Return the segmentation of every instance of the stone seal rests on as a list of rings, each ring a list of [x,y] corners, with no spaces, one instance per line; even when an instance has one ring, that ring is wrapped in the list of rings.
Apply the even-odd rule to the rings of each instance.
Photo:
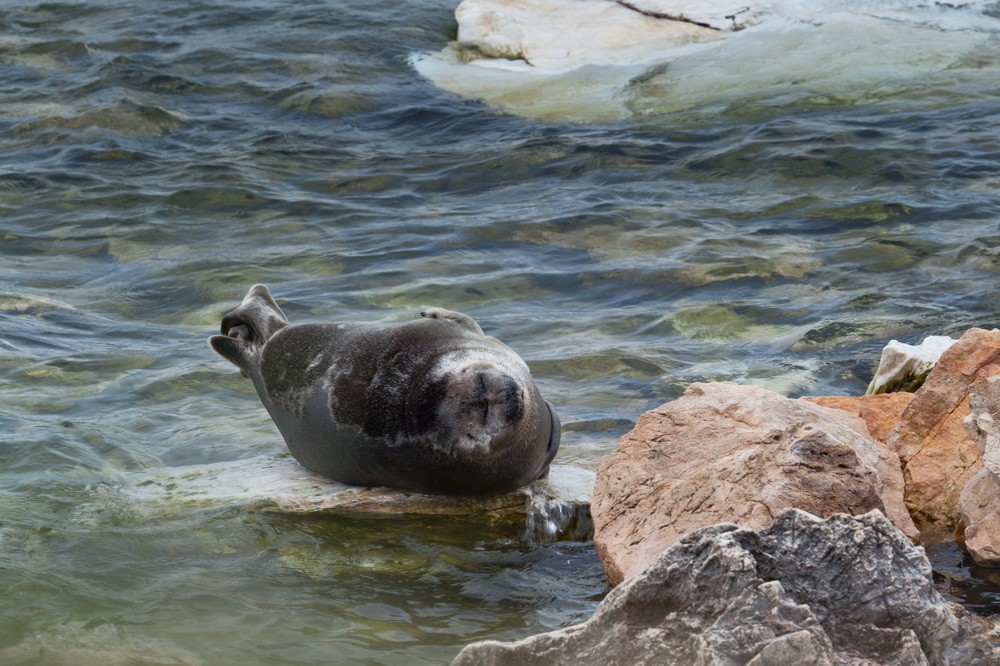
[[[507,346],[485,334],[472,317],[438,308],[421,313],[423,319],[395,325],[343,324],[290,324],[264,285],[254,285],[238,307],[223,317],[220,334],[209,339],[212,348],[248,376],[295,458],[307,469],[343,483],[364,486],[378,485],[429,493],[479,495],[509,491],[546,476],[560,441],[560,422],[550,404],[542,399],[523,360]]]

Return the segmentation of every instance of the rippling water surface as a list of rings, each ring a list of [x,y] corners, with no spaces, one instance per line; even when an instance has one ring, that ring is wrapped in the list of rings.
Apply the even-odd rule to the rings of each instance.
[[[676,396],[693,380],[757,382],[789,395],[862,393],[884,343],[1000,325],[1000,95],[987,78],[953,87],[798,102],[708,103],[673,115],[667,103],[623,120],[583,123],[521,118],[440,90],[409,66],[411,54],[438,51],[454,36],[453,0],[350,3],[286,0],[37,3],[7,0],[0,9],[0,609],[0,660],[110,662],[109,654],[247,664],[285,662],[444,663],[472,639],[519,637],[584,620],[606,591],[596,558],[585,543],[531,546],[512,534],[450,522],[283,517],[218,509],[153,519],[107,492],[131,471],[221,461],[281,451],[284,445],[246,380],[210,351],[205,340],[253,282],[267,282],[291,320],[405,320],[429,304],[465,311],[522,354],[564,422],[562,461],[592,467],[644,410]],[[999,588],[983,579],[970,606],[1000,609]]]

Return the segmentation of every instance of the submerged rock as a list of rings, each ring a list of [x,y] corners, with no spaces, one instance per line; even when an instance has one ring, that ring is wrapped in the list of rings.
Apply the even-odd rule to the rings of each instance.
[[[610,592],[587,623],[509,643],[487,641],[467,646],[454,660],[453,665],[533,664],[801,664],[868,663],[891,664],[945,664],[958,626],[955,617],[931,584],[931,568],[926,556],[877,510],[855,518],[840,514],[823,521],[797,509],[779,513],[771,527],[759,533],[732,525],[714,525],[692,532],[655,558],[650,566]]]
[[[164,512],[199,505],[235,505],[265,511],[288,513],[328,513],[354,515],[401,515],[410,514],[464,516],[493,523],[525,525],[527,537],[538,540],[585,539],[590,537],[589,504],[594,474],[588,470],[562,465],[551,465],[548,478],[511,492],[492,496],[474,497],[431,495],[378,487],[358,487],[341,484],[310,472],[288,456],[261,456],[244,460],[148,471],[129,477],[126,495],[131,502],[155,506]]]
[[[957,341],[949,336],[930,336],[922,341],[920,345],[908,345],[892,339],[883,349],[877,370],[867,389],[866,394],[870,395],[902,391],[913,392],[922,385],[928,374],[938,361],[943,353]]]
[[[18,643],[0,648],[0,662],[6,666],[29,666],[41,664],[67,665],[136,666],[203,666],[206,662],[182,648],[159,639],[146,639],[133,633],[142,625],[124,622],[120,625],[101,619],[88,622],[76,621],[31,633]]]
[[[592,510],[595,527],[595,544],[608,581],[614,585],[642,570],[665,548],[695,529],[724,521],[755,529],[766,528],[781,510],[795,507],[823,516],[839,513],[861,514],[876,509],[888,514],[904,532],[915,538],[917,533],[903,505],[902,481],[897,458],[870,438],[864,421],[848,414],[800,400],[789,399],[762,388],[725,383],[692,384],[682,397],[643,414],[633,430],[623,436],[616,450],[602,460],[597,473]]]
[[[959,665],[984,666],[1000,663],[1000,616],[995,615],[987,617],[971,613],[958,603],[948,603],[958,622],[959,632],[947,654],[949,663]]]

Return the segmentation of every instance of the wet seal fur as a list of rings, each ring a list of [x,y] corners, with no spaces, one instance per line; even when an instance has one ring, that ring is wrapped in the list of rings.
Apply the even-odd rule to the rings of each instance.
[[[240,306],[223,317],[220,335],[210,337],[210,346],[249,377],[295,459],[309,470],[350,485],[384,486],[429,493],[475,495],[505,492],[545,477],[560,443],[560,422],[550,404],[542,399],[523,360],[505,344],[487,335],[469,316],[439,308],[421,312],[422,319],[395,325],[345,324],[290,324],[264,284],[251,287]]]

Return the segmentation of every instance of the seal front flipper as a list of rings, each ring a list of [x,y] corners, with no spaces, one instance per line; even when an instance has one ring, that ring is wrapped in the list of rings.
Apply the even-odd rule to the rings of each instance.
[[[254,355],[253,351],[242,338],[222,335],[211,336],[209,340],[210,345],[215,351],[238,367],[244,377],[249,377],[249,371],[252,366]]]
[[[470,316],[454,311],[441,308],[430,308],[420,313],[422,317],[433,319],[444,319],[452,321],[477,334],[485,335],[478,323]]]

